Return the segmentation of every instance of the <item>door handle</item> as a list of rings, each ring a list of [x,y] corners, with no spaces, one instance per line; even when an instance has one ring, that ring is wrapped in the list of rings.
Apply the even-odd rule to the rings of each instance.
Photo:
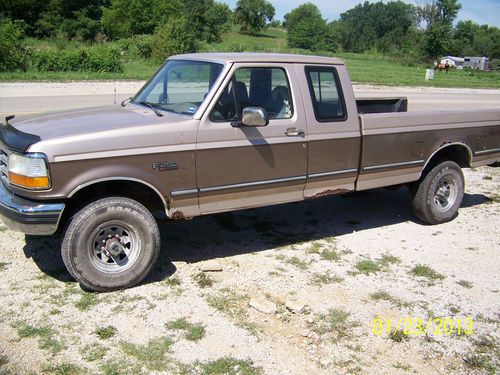
[[[303,137],[305,134],[304,130],[295,128],[296,127],[291,127],[293,128],[287,128],[285,132],[284,133],[288,136],[299,136]]]

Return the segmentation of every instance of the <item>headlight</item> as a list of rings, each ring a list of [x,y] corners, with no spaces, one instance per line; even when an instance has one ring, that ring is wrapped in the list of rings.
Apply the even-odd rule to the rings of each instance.
[[[9,173],[9,182],[12,184],[23,188],[36,190],[41,189],[46,189],[50,188],[49,175],[45,158],[38,154],[31,154],[21,155],[13,153],[9,155],[8,169]]]

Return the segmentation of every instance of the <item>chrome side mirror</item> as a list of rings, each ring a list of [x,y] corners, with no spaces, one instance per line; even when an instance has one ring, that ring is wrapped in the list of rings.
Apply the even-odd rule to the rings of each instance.
[[[269,124],[269,119],[266,110],[260,107],[245,107],[242,112],[242,123],[244,126],[255,127],[265,126]]]

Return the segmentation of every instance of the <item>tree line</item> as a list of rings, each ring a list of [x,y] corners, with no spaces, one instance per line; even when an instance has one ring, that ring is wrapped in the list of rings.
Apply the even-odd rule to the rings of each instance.
[[[371,3],[367,1],[341,14],[339,19],[328,23],[323,17],[319,9],[313,3],[305,3],[285,15],[283,25],[288,31],[288,42],[290,47],[318,50],[361,52],[374,51],[395,54],[404,54],[423,59],[436,59],[446,54],[461,56],[487,56],[491,58],[500,58],[500,29],[486,25],[479,25],[470,20],[460,21],[454,26],[454,22],[461,7],[459,0],[437,0],[417,6],[401,1],[381,2]]]
[[[458,55],[477,55],[500,58],[500,29],[486,25],[479,25],[471,21],[454,22],[461,7],[459,0],[423,0],[418,6],[401,1],[379,2],[364,2],[341,14],[339,19],[329,22],[322,15],[317,6],[311,3],[302,4],[284,16],[284,23],[274,20],[275,9],[271,2],[266,0],[238,0],[235,9],[230,9],[228,5],[212,0],[0,0],[0,71],[23,66],[22,61],[28,61],[31,57],[29,49],[22,49],[25,36],[41,39],[47,38],[88,42],[123,41],[123,45],[134,44],[141,58],[155,57],[161,60],[172,54],[198,51],[204,43],[221,42],[223,34],[236,23],[242,33],[257,34],[270,25],[286,28],[289,47],[313,51],[348,52],[379,52],[425,60],[435,59],[445,54]],[[49,53],[37,53],[36,64],[47,69],[55,69],[70,57],[52,58]]]

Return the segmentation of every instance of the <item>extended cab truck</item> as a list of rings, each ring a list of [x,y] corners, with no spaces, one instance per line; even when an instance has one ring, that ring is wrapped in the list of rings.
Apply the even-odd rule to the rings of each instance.
[[[59,230],[62,234],[62,257],[69,272],[86,288],[102,292],[136,285],[151,271],[160,250],[160,235],[154,213],[159,210],[172,220],[220,212],[295,201],[344,192],[407,184],[412,192],[414,212],[423,222],[434,224],[446,222],[455,216],[464,195],[464,181],[461,168],[493,164],[500,160],[500,109],[472,111],[406,112],[406,100],[399,98],[356,102],[346,67],[341,60],[323,57],[274,54],[190,54],[171,57],[131,100],[115,106],[48,114],[22,119],[7,117],[0,129],[0,149],[2,181],[0,188],[0,220],[10,227],[29,234],[50,235]]]

